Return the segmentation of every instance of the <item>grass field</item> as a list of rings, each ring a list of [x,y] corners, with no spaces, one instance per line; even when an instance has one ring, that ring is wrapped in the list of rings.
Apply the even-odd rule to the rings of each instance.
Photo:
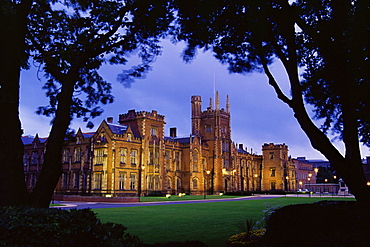
[[[149,196],[145,197],[140,197],[140,202],[148,202],[167,201],[174,201],[193,200],[204,200],[204,196],[202,195],[188,195],[181,197],[180,197],[176,195],[172,195],[170,198],[162,197],[154,197]],[[223,195],[222,197],[218,195],[208,195],[207,194],[206,199],[221,199],[236,198],[241,196],[235,196]]]
[[[240,232],[237,224],[243,222],[247,219],[261,220],[264,215],[263,210],[271,206],[282,206],[292,204],[307,203],[311,203],[322,200],[349,200],[340,198],[294,197],[278,197],[280,198],[257,200],[237,200],[229,202],[218,202],[191,204],[165,205],[157,206],[147,206],[120,208],[94,209],[100,219],[104,222],[109,222],[120,223],[127,227],[129,233],[136,235],[144,242],[148,244],[173,241],[199,240],[211,247],[224,246],[229,237]],[[152,200],[159,200],[158,198]]]

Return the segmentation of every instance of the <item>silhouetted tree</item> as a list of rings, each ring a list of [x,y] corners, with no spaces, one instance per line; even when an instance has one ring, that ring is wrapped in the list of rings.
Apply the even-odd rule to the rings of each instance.
[[[155,57],[160,54],[159,38],[165,33],[171,21],[171,15],[167,15],[166,1],[105,1],[97,0],[77,3],[72,2],[68,8],[56,9],[53,5],[45,4],[41,1],[32,9],[36,12],[30,18],[30,43],[35,53],[33,57],[40,65],[48,79],[44,87],[50,100],[49,106],[39,108],[39,113],[46,115],[53,114],[53,125],[47,141],[43,167],[40,175],[32,194],[32,205],[37,206],[48,206],[52,194],[61,174],[61,159],[63,143],[67,129],[73,116],[83,117],[85,121],[101,114],[102,110],[96,106],[99,102],[104,104],[112,102],[114,98],[110,94],[111,85],[99,75],[98,69],[105,63],[126,65],[127,61],[127,54],[137,51],[142,62],[130,70],[124,71],[120,78],[141,77],[149,68]],[[85,99],[80,95],[85,93]]]
[[[126,65],[129,53],[136,52],[142,62],[128,70],[123,72],[120,78],[124,84],[132,77],[141,77],[148,70],[155,57],[160,54],[159,38],[165,33],[173,17],[168,11],[166,1],[154,1],[130,0],[126,1],[110,0],[102,0],[81,1],[70,0],[62,1],[62,5],[47,1],[37,0],[32,2],[32,6],[25,16],[26,30],[24,36],[19,39],[22,44],[27,43],[27,48],[23,45],[23,50],[39,65],[39,69],[45,73],[47,81],[44,87],[50,100],[48,106],[40,107],[38,113],[53,117],[51,130],[47,143],[43,166],[35,187],[29,196],[19,193],[19,199],[24,202],[11,202],[5,195],[10,192],[1,189],[0,194],[4,195],[1,204],[10,205],[22,203],[40,207],[48,207],[52,195],[61,173],[61,158],[63,143],[72,117],[83,117],[84,121],[99,115],[102,111],[98,104],[104,104],[113,102],[113,97],[110,93],[111,85],[100,76],[98,70],[105,63]],[[17,174],[23,177],[22,164],[23,147],[17,145],[17,160],[7,164],[19,168],[11,176]],[[14,84],[19,86],[19,75],[18,81],[14,80]],[[3,183],[6,187],[16,186],[14,182],[11,186]],[[22,191],[26,190],[23,179]],[[16,139],[20,140],[19,132]]]
[[[230,72],[239,73],[247,73],[257,71],[265,73],[278,98],[288,105],[293,111],[295,117],[314,148],[321,152],[345,181],[358,201],[370,204],[370,192],[362,168],[360,149],[360,141],[370,147],[370,114],[370,85],[369,81],[370,65],[369,53],[370,37],[370,2],[365,0],[309,1],[299,0],[295,1],[281,0],[270,1],[248,0],[196,0],[182,1],[174,0],[175,7],[178,12],[177,29],[174,33],[176,40],[186,41],[188,45],[184,52],[184,59],[188,61],[195,57],[197,49],[211,50],[220,62],[228,64]],[[275,60],[279,60],[284,67],[290,86],[290,95],[286,95],[281,89],[269,66]],[[342,140],[345,148],[345,153],[341,154],[328,138],[329,129]],[[311,118],[304,103],[312,104],[315,116]],[[312,120],[323,119],[323,125],[318,127]]]
[[[24,178],[22,161],[23,153],[23,145],[21,139],[22,131],[19,116],[19,87],[20,73],[21,69],[27,67],[27,57],[25,38],[27,32],[28,14],[32,5],[33,0],[12,1],[11,0],[0,1],[0,100],[0,112],[1,116],[0,127],[0,191],[0,205],[18,205],[24,202],[27,195],[26,186],[24,182]]]

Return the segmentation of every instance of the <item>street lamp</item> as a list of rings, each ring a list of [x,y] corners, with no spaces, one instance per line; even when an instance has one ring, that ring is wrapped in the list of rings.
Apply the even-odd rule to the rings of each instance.
[[[308,175],[308,179],[307,179],[309,183],[309,189],[308,187],[310,197],[311,195],[311,190],[310,183],[312,175],[310,172]]]
[[[138,189],[138,198],[140,203],[140,198],[142,190],[141,186],[142,180],[142,172],[145,168],[145,166],[143,165],[138,167],[140,168],[138,169],[139,173],[139,177],[138,181],[139,179],[138,184],[139,182]]]
[[[204,199],[206,199],[206,195],[207,185],[206,187],[207,180],[206,176],[208,176],[210,173],[210,171],[208,170],[206,170],[206,175],[205,177],[204,175]]]
[[[233,172],[232,175],[232,190],[234,193],[235,190],[235,186],[236,188],[235,183],[236,182],[235,179],[236,181],[235,176],[236,169],[235,169],[231,172]]]
[[[256,188],[254,188],[256,192],[257,190],[257,183],[258,174],[254,174],[254,179],[255,177],[254,181],[253,186],[255,186]]]
[[[325,185],[328,181],[328,179],[323,180],[325,181],[324,186],[324,193],[325,191]]]
[[[289,191],[289,180],[288,182],[289,176],[286,176],[286,181],[287,189],[286,187],[287,191]]]

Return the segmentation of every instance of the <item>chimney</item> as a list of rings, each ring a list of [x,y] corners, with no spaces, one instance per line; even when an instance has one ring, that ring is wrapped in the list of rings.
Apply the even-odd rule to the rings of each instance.
[[[239,149],[242,150],[244,149],[243,144],[239,144]]]
[[[113,123],[113,117],[108,117],[107,120],[108,123]]]
[[[176,131],[177,133],[177,128],[173,127],[175,128],[170,128],[170,135],[172,138],[176,138],[177,136],[175,135],[177,135]]]

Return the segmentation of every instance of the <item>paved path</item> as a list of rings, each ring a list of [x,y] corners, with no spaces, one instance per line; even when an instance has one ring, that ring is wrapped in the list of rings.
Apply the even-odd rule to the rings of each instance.
[[[202,203],[221,202],[241,200],[258,200],[269,199],[279,197],[297,197],[297,195],[293,194],[289,194],[287,195],[259,195],[243,197],[219,199],[192,200],[171,201],[153,202],[124,203],[117,203],[95,202],[82,202],[60,201],[55,201],[54,204],[62,204],[65,206],[57,206],[52,208],[57,208],[66,209],[66,210],[75,208],[76,209],[80,209],[89,208],[93,209],[102,208],[112,208],[127,207],[150,206],[166,205],[181,204]],[[334,197],[339,198],[343,198],[343,196],[322,196],[323,198],[326,197],[330,198]],[[321,197],[318,193],[318,195],[313,194],[312,197]],[[308,195],[299,195],[298,197],[308,197]],[[353,198],[353,196],[346,196],[346,198]]]
[[[127,203],[116,203],[94,202],[86,202],[56,201],[53,203],[58,204],[62,204],[66,206],[56,206],[52,208],[59,208],[68,210],[73,208],[77,209],[92,208],[90,209],[103,208],[111,208],[126,207],[149,206],[167,205],[180,204],[202,203],[221,202],[241,200],[257,200],[274,198],[279,197],[283,197],[280,195],[260,195],[256,196],[240,197],[234,198],[216,199],[194,200],[169,201],[155,202],[149,202]]]

